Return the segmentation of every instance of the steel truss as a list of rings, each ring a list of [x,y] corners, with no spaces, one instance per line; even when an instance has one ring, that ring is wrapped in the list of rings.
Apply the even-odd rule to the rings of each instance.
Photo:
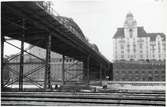
[[[20,53],[17,54],[6,59],[7,60],[4,64],[4,61],[2,64],[3,68],[5,66],[7,66],[9,71],[15,75],[18,76],[18,75],[20,76],[15,79],[11,81],[13,82],[8,81],[8,82],[2,86],[6,87],[15,83],[19,81],[19,91],[23,91],[23,79],[25,78],[29,80],[29,82],[30,82],[40,88],[44,87],[42,86],[44,85],[40,84],[34,80],[30,77],[27,76],[29,76],[45,67],[45,62],[44,62],[45,60],[26,51],[29,51],[27,50],[34,48],[32,47],[28,48],[30,49],[23,50],[23,49],[24,49],[22,45],[22,48],[20,48],[16,46],[11,43],[4,40],[4,42],[18,49],[22,50]],[[29,72],[23,73],[23,68],[25,63],[24,62],[23,58],[20,58],[21,61],[18,63],[11,63],[10,61],[18,57],[19,56],[24,57],[24,53],[23,55],[24,52],[42,61],[42,62],[38,63],[38,64],[42,64],[42,65],[28,71]],[[20,64],[21,62],[21,74],[20,71],[17,71],[11,68],[10,65],[16,65]],[[2,71],[2,75],[3,74],[3,70],[5,69],[0,70]],[[33,64],[32,62],[28,64]],[[4,83],[2,80],[2,84]],[[25,44],[20,44],[23,45]]]
[[[50,70],[50,60],[47,59],[50,59],[50,53],[48,53],[49,49],[46,52],[46,60],[43,59],[33,54],[28,52],[28,50],[32,49],[33,47],[28,48],[30,49],[25,49],[25,51],[22,45],[22,48],[21,48],[7,41],[7,40],[11,40],[9,39],[5,39],[4,42],[20,50],[22,50],[21,52],[13,56],[7,58],[5,63],[1,63],[4,64],[2,65],[8,67],[9,72],[13,74],[14,75],[19,76],[11,81],[6,82],[3,86],[6,87],[11,85],[17,82],[19,82],[19,91],[23,91],[23,79],[25,79],[29,80],[29,82],[33,84],[39,88],[49,89],[53,88],[51,86],[51,82],[54,81],[51,77]],[[73,61],[75,62],[69,65],[70,66],[65,67],[65,62],[66,58],[63,54],[62,61],[63,59],[62,64],[62,83],[64,86],[65,82],[69,82],[74,79],[78,77],[83,75],[83,67],[77,69],[72,68],[77,65],[80,66],[81,66],[81,62],[77,60]],[[44,82],[44,88],[42,84],[38,83],[39,82],[35,80],[30,77],[32,75],[36,72],[40,71],[43,68],[45,68],[45,72],[44,77],[45,77]],[[24,58],[21,58],[22,57],[24,57],[24,52],[31,56],[32,56],[40,60],[42,62],[24,62]],[[32,69],[25,73],[23,71],[24,65],[25,65],[29,64],[41,64],[41,65],[37,67]],[[16,65],[20,65],[22,70],[21,71],[21,72],[14,69],[10,67],[11,65],[16,66]],[[19,56],[21,56],[20,58],[20,62],[10,62]],[[73,71],[82,71],[82,72],[76,75],[70,72],[72,72]],[[73,76],[67,79],[65,76],[65,74],[71,75]],[[51,48],[49,45],[48,48]],[[2,80],[2,84],[4,83]],[[23,45],[25,44],[20,44]],[[3,74],[3,69],[2,72]],[[50,37],[49,39],[51,39]]]
[[[39,38],[25,38],[26,30],[27,29],[25,25],[26,25],[26,20],[24,19],[21,20],[19,20],[19,24],[16,20],[16,22],[13,22],[6,20],[9,23],[13,24],[20,28],[22,31],[20,38],[21,44],[21,48],[7,41],[13,39],[11,38],[6,39],[5,36],[8,35],[17,35],[17,33],[12,33],[4,35],[1,36],[1,62],[2,60],[1,67],[1,84],[2,88],[5,87],[6,87],[17,82],[19,82],[19,91],[23,91],[23,80],[25,79],[29,80],[29,82],[35,85],[40,88],[45,88],[43,89],[47,90],[52,88],[52,83],[50,82],[54,81],[51,76],[51,64],[50,66],[51,60],[51,54],[52,40],[51,35],[52,33],[40,31],[42,33],[47,34],[46,38],[41,39],[46,41],[46,57],[47,58],[43,59],[33,54],[28,52],[28,49],[25,49],[24,48],[24,43],[25,39],[28,39],[35,40]],[[64,86],[65,82],[68,82],[80,76],[83,76],[83,80],[89,85],[90,81],[91,65],[91,55],[89,55],[83,58],[82,68],[77,69],[73,69],[73,67],[77,65],[80,66],[80,61],[76,60],[73,64],[70,64],[67,68],[65,65],[66,56],[62,55],[62,83]],[[6,59],[6,61],[5,62],[3,58],[4,54],[4,42],[20,50],[20,53]],[[30,75],[32,75],[37,72],[41,70],[43,68],[45,68],[44,79],[44,85],[31,78]],[[3,76],[4,66],[8,67],[8,69],[10,72],[18,77],[16,78],[12,81],[7,81],[4,85],[4,80]],[[27,54],[36,58],[40,60],[42,62],[35,63],[37,62],[29,62],[31,63],[24,62],[24,53],[28,53]],[[27,71],[29,72],[24,73],[24,65],[26,65],[27,64],[40,64],[42,65]],[[99,72],[99,77],[100,83],[102,83],[103,75],[103,70],[107,70],[106,69],[105,67],[104,69],[102,64],[99,64],[99,68],[97,71],[98,74]],[[14,63],[10,61],[20,56],[20,60],[19,63]],[[14,69],[9,66],[13,65],[15,65],[13,66],[19,65],[19,71]],[[74,73],[70,73],[73,71],[80,71],[82,72],[75,75]],[[65,74],[71,75],[71,77],[69,78],[67,78]],[[34,47],[30,47],[32,48],[28,48],[31,49]],[[37,31],[38,33],[40,32],[38,31]]]
[[[63,70],[62,68],[62,72],[63,76],[62,74],[63,77],[62,78],[64,82],[65,85],[65,82],[69,82],[78,77],[83,75],[83,67],[80,61],[76,60],[74,60],[74,63],[70,64],[68,65],[70,66],[64,67],[63,68],[64,64],[64,60],[63,62],[62,65]],[[69,78],[65,77],[65,73],[66,74],[73,76]],[[80,73],[78,74],[72,73],[70,72],[74,72],[75,71],[79,72],[80,70]],[[77,66],[80,68],[72,68],[76,66]],[[65,57],[62,59],[65,60],[67,58]]]
[[[51,50],[51,43],[48,43],[46,54],[46,60],[43,59],[33,54],[28,52],[28,50],[33,48],[34,47],[30,47],[29,49],[24,50],[24,47],[20,48],[9,42],[4,39],[4,42],[18,49],[22,50],[20,53],[15,55],[8,58],[7,57],[7,62],[3,63],[2,62],[3,66],[7,66],[9,68],[8,70],[12,73],[17,76],[19,75],[20,76],[16,78],[12,81],[8,81],[7,83],[3,84],[3,80],[2,82],[3,86],[7,87],[8,86],[13,84],[19,81],[19,91],[23,91],[23,80],[24,78],[28,80],[29,80],[29,82],[33,84],[39,88],[44,88],[45,90],[53,88],[51,82],[55,81],[51,78],[50,64],[51,62],[50,54]],[[69,66],[65,66],[65,64],[66,56],[62,55],[62,83],[64,86],[66,82],[69,82],[74,79],[80,76],[83,76],[83,80],[86,80],[87,85],[89,85],[90,81],[90,70],[91,72],[90,65],[91,55],[87,56],[86,60],[84,60],[82,64],[84,66],[74,69],[73,67],[78,65],[79,67],[81,64],[81,62],[77,60],[75,60],[73,64],[69,64]],[[32,69],[25,73],[22,71],[21,72],[23,72],[23,74],[20,74],[20,71],[18,71],[17,71],[10,67],[10,65],[20,65],[21,67],[25,65],[26,64],[41,64],[41,65]],[[9,62],[19,56],[25,57],[24,56],[24,52],[40,60],[42,62],[27,62],[21,61],[22,59],[20,57],[20,63],[14,62]],[[45,68],[44,81],[44,85],[39,83],[39,82],[31,78],[30,75],[34,74],[36,72],[42,70],[40,69]],[[108,68],[104,68],[102,64],[99,64],[98,71],[100,72],[95,72],[99,74],[99,82],[102,86],[102,80],[104,80],[106,76],[106,72],[110,69]],[[75,75],[74,73],[70,73],[73,71],[81,71],[81,73]],[[66,74],[71,75],[71,77],[67,79],[65,75]],[[52,36],[48,37],[48,40],[51,41],[51,37]],[[22,63],[21,65],[19,64]],[[24,45],[23,43],[22,45]],[[3,49],[2,47],[1,49]],[[21,69],[23,70],[23,68]],[[2,69],[1,71],[3,71]],[[2,53],[1,54],[2,56]],[[3,72],[2,73],[3,75]]]

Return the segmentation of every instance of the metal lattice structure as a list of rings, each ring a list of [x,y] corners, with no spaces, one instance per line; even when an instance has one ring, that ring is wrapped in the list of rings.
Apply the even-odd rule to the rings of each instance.
[[[4,51],[4,42],[5,42],[21,50],[19,56],[20,56],[19,63],[17,63],[17,67],[19,67],[19,71],[13,69],[9,65],[10,71],[14,74],[18,75],[17,80],[19,84],[19,90],[22,91],[23,89],[24,77],[30,81],[35,84],[42,85],[37,82],[32,79],[29,75],[32,74],[40,69],[44,69],[44,85],[43,85],[46,90],[51,88],[52,82],[51,84],[52,79],[51,74],[51,51],[56,52],[63,55],[63,63],[66,55],[67,56],[83,63],[83,78],[88,85],[92,77],[90,74],[94,72],[99,75],[99,79],[101,82],[103,77],[104,78],[107,72],[109,72],[110,67],[110,63],[100,52],[96,51],[96,47],[91,45],[85,38],[85,37],[78,25],[72,20],[58,15],[54,13],[50,7],[50,4],[43,2],[1,2],[1,11],[2,9],[1,18],[2,35],[1,38],[1,56],[2,66],[1,71],[4,70],[5,62],[3,58]],[[27,75],[24,71],[24,66],[29,63],[24,61],[24,55],[25,53],[30,55],[38,59],[42,65],[35,68],[31,69]],[[46,58],[41,58],[28,52],[24,48],[24,42],[46,49]],[[22,46],[18,47],[12,44],[5,40],[5,37],[9,37],[13,39],[20,40]],[[69,69],[68,72],[62,62],[62,81],[64,85],[65,79],[65,74],[70,74]],[[75,76],[71,76],[73,77],[66,79],[71,81]],[[28,62],[31,64],[35,64],[38,62]],[[2,86],[4,86],[3,79],[2,77]]]

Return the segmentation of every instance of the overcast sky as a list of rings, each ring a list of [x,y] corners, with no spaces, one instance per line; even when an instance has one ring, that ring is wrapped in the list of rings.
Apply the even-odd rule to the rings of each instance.
[[[62,16],[71,17],[80,27],[87,38],[89,38],[90,42],[93,43],[97,44],[98,47],[102,54],[111,61],[113,60],[112,38],[118,27],[122,27],[124,23],[125,17],[128,12],[131,12],[136,20],[138,26],[144,26],[146,32],[161,32],[167,34],[167,19],[167,14],[166,16],[167,10],[167,0],[55,0],[52,5],[57,12]],[[10,52],[5,51],[7,54],[11,53],[16,51],[8,51]]]

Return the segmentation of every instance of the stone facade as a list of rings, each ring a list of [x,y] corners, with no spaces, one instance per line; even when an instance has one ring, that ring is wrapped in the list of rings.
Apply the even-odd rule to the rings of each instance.
[[[140,61],[135,62],[129,61],[131,62],[127,61],[126,62],[124,61],[118,61],[113,63],[113,81],[165,81],[165,62],[138,62]]]

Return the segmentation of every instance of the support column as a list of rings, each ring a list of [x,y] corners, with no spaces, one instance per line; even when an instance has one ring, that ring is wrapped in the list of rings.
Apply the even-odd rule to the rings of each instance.
[[[109,72],[108,70],[109,74],[109,80],[112,81],[113,79],[113,70],[114,72],[113,68],[113,64],[110,64],[109,67]]]
[[[84,60],[83,63],[83,81],[87,80],[87,67],[86,62],[88,61]]]
[[[90,75],[89,77],[90,73],[90,56],[88,56],[87,59],[87,84],[89,84],[90,80]]]
[[[100,79],[100,83],[102,86],[102,64],[100,64],[100,70],[99,75]]]
[[[66,56],[62,55],[62,85],[66,84],[65,83],[65,69],[64,65],[65,57]]]
[[[51,36],[49,33],[47,41],[46,54],[46,60],[45,73],[44,87],[44,89],[50,89],[51,87],[51,82],[50,78],[51,80],[50,75],[50,66],[51,56],[50,58],[51,52]]]
[[[104,79],[106,82],[107,79],[106,78],[107,68],[105,68],[104,71]]]
[[[24,40],[25,34],[24,30],[25,26],[25,19],[21,20],[23,21],[22,24],[23,32],[21,40],[21,50],[20,54],[21,52],[20,57],[20,66],[19,79],[19,91],[23,91],[23,76],[24,62]]]
[[[1,86],[3,89],[4,85],[3,79],[3,75],[4,61],[4,57],[3,59],[4,53],[4,36],[1,36]]]

